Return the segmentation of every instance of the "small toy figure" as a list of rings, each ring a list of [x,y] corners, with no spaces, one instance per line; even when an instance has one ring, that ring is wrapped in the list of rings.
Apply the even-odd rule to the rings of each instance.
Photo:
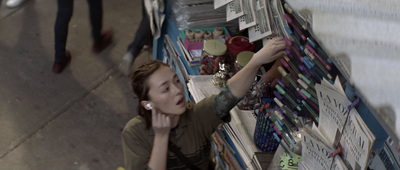
[[[229,71],[229,65],[226,64],[222,62],[220,62],[219,65],[219,70],[215,75],[214,73],[212,81],[214,85],[220,88],[226,86],[227,82],[230,77],[228,73]]]

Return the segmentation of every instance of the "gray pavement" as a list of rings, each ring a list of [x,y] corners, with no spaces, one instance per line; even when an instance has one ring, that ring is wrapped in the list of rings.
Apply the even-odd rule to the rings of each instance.
[[[137,100],[132,91],[129,84],[129,78],[119,72],[118,65],[126,51],[127,45],[132,41],[141,17],[141,5],[139,0],[103,0],[104,12],[103,28],[114,30],[114,43],[101,53],[96,55],[91,52],[92,43],[88,13],[88,6],[86,1],[74,0],[74,12],[70,25],[67,45],[67,49],[71,51],[72,61],[63,73],[55,74],[50,70],[54,59],[54,34],[53,30],[57,5],[55,0],[29,0],[19,8],[15,9],[6,9],[3,4],[0,8],[0,170],[113,170],[123,166],[123,159],[120,136],[121,131],[126,122],[135,115]],[[151,58],[150,52],[146,51],[136,59],[133,69]]]

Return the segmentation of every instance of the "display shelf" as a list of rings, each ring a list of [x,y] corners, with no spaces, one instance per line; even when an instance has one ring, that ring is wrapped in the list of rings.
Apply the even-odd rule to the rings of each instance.
[[[333,64],[340,73],[340,76],[344,78],[344,84],[346,84],[346,94],[350,101],[354,101],[355,96],[361,99],[362,103],[358,105],[366,108],[361,108],[357,107],[357,110],[362,109],[366,114],[359,113],[360,115],[372,131],[375,131],[374,134],[377,138],[376,140],[383,145],[384,140],[386,140],[388,134],[392,138],[393,142],[399,145],[399,139],[395,132],[395,128],[394,117],[392,119],[391,115],[395,116],[394,115],[393,111],[389,109],[379,109],[379,110],[372,106],[359,90],[354,86],[350,74],[351,69],[349,65],[350,60],[344,57],[331,57],[334,55],[329,54],[327,49],[315,35],[311,30],[309,30],[310,34],[324,51],[329,57]],[[367,117],[371,116],[367,114],[372,114],[375,119],[367,119]]]
[[[163,24],[162,32],[162,36],[158,39],[153,41],[153,59],[162,60],[163,60],[163,52],[161,49],[163,48],[164,36],[166,34],[168,34],[179,54],[181,61],[185,61],[185,59],[182,53],[183,52],[179,50],[177,42],[177,38],[180,37],[180,33],[177,27],[176,23],[172,17],[171,19],[171,12],[170,5],[171,7],[171,2],[167,1],[166,6],[166,16],[165,20]],[[199,66],[191,66],[186,62],[182,62],[184,65],[189,75],[200,75],[199,70]]]
[[[351,76],[349,70],[351,69],[346,65],[346,61],[341,58],[333,58],[329,58],[340,73],[341,77],[343,77],[346,84],[351,87],[355,91],[355,95],[360,98],[365,105],[368,110],[367,114],[371,113],[375,118],[375,121],[370,119],[366,122],[365,116],[371,116],[369,115],[361,115],[364,114],[360,112],[361,116],[368,125],[370,129],[383,129],[392,139],[394,143],[399,144],[399,139],[395,132],[395,126],[394,119],[390,116],[394,116],[393,110],[384,108],[382,109],[377,109],[372,106],[368,101],[352,84]],[[177,50],[179,54],[179,57],[183,63],[189,75],[199,75],[199,66],[189,66],[181,52],[178,47],[177,43],[177,39],[180,35],[180,31],[178,29],[174,19],[170,17],[170,3],[169,0],[166,4],[166,19],[163,26],[163,33],[161,37],[153,42],[153,59],[163,60],[163,50],[159,50],[163,48],[164,37],[163,35],[168,34]],[[283,152],[283,150],[280,146],[274,157],[274,159],[270,165],[270,167],[277,168],[279,169],[279,160],[280,156]],[[311,34],[326,53],[328,53],[325,46],[318,41],[318,37],[314,36],[311,31]],[[245,135],[251,140],[253,139],[246,135],[253,135],[251,130]],[[355,99],[347,93],[349,100],[353,101]],[[252,129],[247,127],[246,130]],[[376,132],[373,134],[377,136]],[[374,123],[378,122],[379,124]]]
[[[382,107],[378,108],[371,103],[360,91],[357,87],[354,86],[354,82],[352,78],[351,73],[352,69],[350,63],[351,62],[350,58],[344,55],[342,56],[335,56],[329,53],[329,48],[323,44],[313,32],[312,27],[313,23],[311,15],[302,13],[306,16],[308,23],[307,21],[307,26],[311,34],[315,39],[321,47],[327,53],[333,63],[341,74],[354,90],[354,94],[361,99],[365,106],[373,116],[377,120],[372,122],[377,122],[384,130],[392,139],[395,144],[400,147],[400,138],[396,132],[395,118],[396,116],[394,110],[389,107]],[[366,11],[371,10],[376,10],[380,7],[376,6],[370,9],[365,9]],[[376,123],[373,127],[368,126],[373,129],[375,128],[379,128],[381,127],[376,127]],[[352,9],[354,6],[351,6],[345,9]],[[374,15],[378,15],[380,13],[375,11]],[[327,6],[329,3],[324,4],[325,8],[328,8]],[[384,11],[390,13],[395,11],[388,11]],[[330,8],[334,8],[337,6],[331,6]],[[370,70],[366,70],[366,75],[368,72]],[[360,8],[363,4],[355,3],[361,5]],[[347,97],[352,98],[351,95]],[[309,4],[314,2],[310,1]],[[332,3],[336,3],[333,0]],[[360,114],[363,118],[364,119],[363,115]],[[372,125],[375,123],[369,123]],[[304,4],[304,6],[308,5]]]

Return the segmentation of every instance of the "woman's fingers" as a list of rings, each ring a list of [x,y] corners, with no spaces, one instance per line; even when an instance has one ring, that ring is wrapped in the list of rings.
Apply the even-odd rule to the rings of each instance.
[[[156,129],[161,129],[166,128],[166,129],[170,128],[171,125],[169,116],[166,115],[158,112],[156,109],[152,109],[152,126]]]

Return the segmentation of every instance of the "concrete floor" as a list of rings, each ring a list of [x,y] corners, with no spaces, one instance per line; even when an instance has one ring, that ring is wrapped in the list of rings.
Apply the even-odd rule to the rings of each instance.
[[[4,0],[0,9],[0,170],[115,170],[119,167],[123,167],[123,157],[120,136],[121,131],[127,121],[134,116],[137,100],[129,85],[129,77],[119,73],[118,66],[128,45],[132,41],[141,18],[141,0],[103,0],[104,12],[103,28],[114,30],[114,43],[101,53],[96,55],[91,52],[92,41],[91,37],[87,2],[82,0],[74,0],[74,14],[70,23],[67,48],[72,53],[72,61],[63,73],[55,74],[50,70],[54,59],[54,34],[53,30],[57,7],[57,0],[29,0],[18,9],[6,9]],[[133,69],[151,58],[150,52],[145,52],[136,59]]]

